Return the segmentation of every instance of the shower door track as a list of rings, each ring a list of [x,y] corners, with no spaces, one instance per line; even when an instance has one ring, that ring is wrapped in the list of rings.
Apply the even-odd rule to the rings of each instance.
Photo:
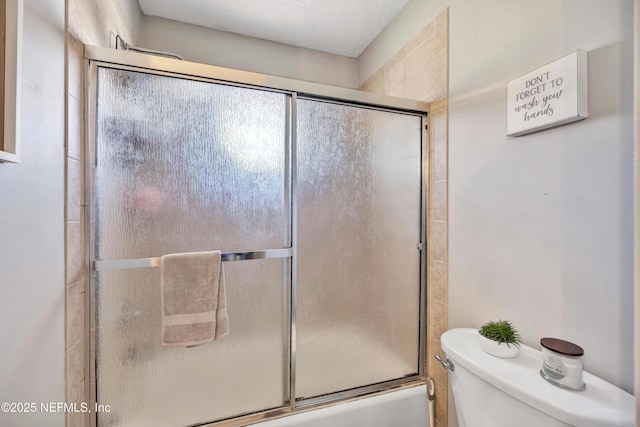
[[[291,167],[287,187],[291,227],[285,239],[284,248],[259,251],[243,251],[227,253],[227,261],[273,258],[296,259],[296,246],[290,237],[296,235],[297,220],[296,172],[296,109],[298,97],[418,116],[422,116],[421,169],[421,229],[418,247],[420,254],[420,288],[418,372],[414,375],[314,397],[295,399],[296,357],[296,262],[291,263],[289,338],[289,401],[283,406],[249,414],[197,425],[233,427],[246,425],[291,414],[357,399],[367,396],[425,384],[426,376],[426,346],[427,328],[426,295],[427,285],[426,226],[427,222],[428,160],[427,115],[430,109],[429,103],[377,94],[351,89],[233,69],[93,46],[84,45],[86,83],[88,88],[86,99],[87,110],[84,172],[85,180],[85,198],[89,206],[85,214],[85,265],[90,266],[87,274],[89,310],[84,314],[88,333],[89,351],[84,352],[90,385],[85,392],[85,400],[93,408],[97,402],[96,367],[95,272],[100,271],[159,266],[160,257],[122,260],[95,260],[91,248],[95,248],[95,236],[90,224],[93,219],[94,181],[95,154],[92,150],[96,142],[95,124],[96,118],[95,98],[98,67],[118,69],[262,90],[287,94],[290,98],[287,115],[290,120],[287,132],[287,162]],[[97,426],[97,413],[90,417],[90,426]]]

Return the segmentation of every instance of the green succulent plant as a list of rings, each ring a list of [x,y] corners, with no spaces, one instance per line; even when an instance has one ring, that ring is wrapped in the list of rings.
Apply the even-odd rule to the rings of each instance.
[[[483,325],[479,330],[479,334],[486,338],[499,343],[503,343],[508,346],[513,345],[517,347],[520,345],[520,336],[516,328],[512,324],[512,323],[506,320],[500,320],[496,322],[490,321]]]

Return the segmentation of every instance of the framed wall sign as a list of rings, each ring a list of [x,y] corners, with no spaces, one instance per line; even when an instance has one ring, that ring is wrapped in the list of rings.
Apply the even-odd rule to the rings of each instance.
[[[21,66],[21,48],[23,0],[0,0],[0,32],[3,36],[4,43],[0,42],[0,162],[20,163],[20,132]]]
[[[577,51],[515,79],[507,83],[507,136],[518,136],[585,119],[588,115],[587,55],[583,49]]]

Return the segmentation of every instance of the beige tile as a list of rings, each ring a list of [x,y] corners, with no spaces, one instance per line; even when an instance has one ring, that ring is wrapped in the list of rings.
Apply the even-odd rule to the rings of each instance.
[[[434,326],[430,316],[429,320],[428,335],[428,346],[427,344],[428,362],[429,366],[441,366],[439,362],[433,357],[437,354],[443,356],[439,340],[437,340],[435,336],[436,334]],[[433,303],[429,306],[429,312],[431,313],[435,311],[435,307],[432,307]],[[430,375],[432,374],[430,371]]]
[[[440,339],[439,341],[440,336],[437,336],[437,333],[434,326],[433,330],[432,335],[435,338],[431,340],[432,347],[434,350],[434,352],[442,356],[446,355],[445,354],[444,351],[441,346]],[[443,366],[437,361],[434,357],[434,362],[439,366]]]
[[[80,280],[83,261],[82,257],[83,253],[82,248],[82,242],[81,221],[71,221],[66,223],[66,283],[69,284],[74,283]]]
[[[434,319],[432,325],[434,329],[434,338],[439,342],[442,334],[448,329],[447,306],[445,303],[434,301],[431,305]]]
[[[445,388],[449,386],[449,371],[445,368],[438,362],[436,361],[438,367],[435,371],[435,376],[431,376],[434,380],[436,387],[443,387]],[[445,354],[443,350],[441,353],[444,359]]]
[[[440,110],[433,110],[431,114],[430,121],[433,139],[433,144],[431,148],[433,150],[435,150],[436,146],[440,144],[445,148],[447,144],[448,130],[448,113],[447,109],[442,109]]]
[[[77,39],[81,39],[82,29],[82,6],[83,0],[68,0],[67,12],[68,14],[68,29]]]
[[[84,131],[83,133],[84,122],[82,118],[82,114],[81,101],[70,94],[67,97],[68,110],[67,121],[67,139],[66,143],[67,149],[67,156],[78,160],[82,160],[82,151]]]
[[[66,180],[66,221],[80,221],[81,217],[82,193],[82,177],[82,167],[80,161],[67,157],[66,162],[67,165],[66,170],[67,175]]]
[[[434,334],[433,331],[433,327],[429,325],[428,329],[427,350],[427,375],[434,377],[437,367],[435,364],[438,363],[435,358],[435,355],[438,354],[434,345],[435,341],[430,337]]]
[[[448,372],[435,358],[436,354],[445,359],[445,353],[442,349],[439,341],[432,339],[428,341],[428,375],[432,377],[438,383],[442,384],[446,386],[448,383]],[[434,328],[430,327],[430,335],[434,334],[433,330]]]
[[[444,386],[438,383],[435,389],[436,398],[435,396],[434,413],[434,417],[437,422],[444,426],[448,426],[448,387]]]
[[[432,221],[431,232],[431,261],[438,261],[447,262],[447,254],[448,250],[447,245],[447,221]]]
[[[437,181],[446,180],[448,176],[448,161],[447,156],[448,150],[447,146],[448,142],[447,134],[448,130],[447,115],[446,111],[439,110],[432,113],[430,117],[431,141],[430,139],[432,153],[431,154],[431,179]]]
[[[76,397],[84,395],[83,385],[84,373],[84,340],[82,340],[66,351],[66,401],[75,401]]]
[[[385,71],[383,67],[375,73],[369,80],[369,92],[380,94],[384,95],[386,90],[385,85]]]
[[[434,99],[446,98],[448,91],[448,62],[446,54],[439,54],[435,56],[434,73]]]
[[[84,413],[80,412],[68,412],[66,415],[66,427],[83,427],[88,425],[87,420],[86,421],[88,415]],[[80,407],[79,405],[78,403],[78,407]]]
[[[429,276],[430,280],[428,284],[432,292],[431,293],[432,300],[429,302],[440,302],[446,304],[448,301],[448,264],[439,261],[435,261],[431,263],[430,273]]]
[[[448,30],[449,22],[448,7],[441,14],[436,17],[435,22],[434,36],[435,44],[435,50],[436,54],[447,52],[448,48]]]
[[[71,403],[75,402],[79,403],[84,401],[85,393],[84,387],[85,383],[85,379],[83,379],[73,387],[68,388],[67,395],[67,402]]]
[[[435,25],[434,20],[426,26],[412,39],[405,45],[406,53],[409,54],[414,50],[421,44],[426,40],[430,38],[433,39],[434,35],[434,31]]]
[[[84,292],[83,281],[79,281],[71,285],[67,286],[66,313],[66,348],[70,348],[78,342],[82,340],[84,336],[84,322],[85,318],[84,303]]]
[[[446,110],[439,109],[439,110],[433,109],[430,118],[430,125],[432,140],[432,145],[430,148],[432,152],[438,143],[446,142],[447,138],[448,124],[447,118],[447,114]]]
[[[434,329],[432,325],[431,316],[428,320],[427,337],[427,353],[429,357],[427,361],[429,366],[431,366],[433,362],[433,356],[437,353],[437,349],[431,344],[436,342],[434,338],[435,334]],[[428,312],[429,314],[432,310],[431,305],[433,303],[429,303]]]
[[[428,99],[433,95],[434,89],[434,66],[433,39],[427,39],[407,56],[407,95],[412,99]]]
[[[80,40],[70,33],[68,33],[68,92],[77,99],[83,99],[83,66],[84,62],[83,57],[83,46]]]
[[[435,379],[435,375],[438,375],[437,370],[438,372],[438,366],[436,365],[440,365],[434,356],[439,353],[433,348],[433,340],[427,340],[427,375]],[[429,329],[434,329],[430,327]]]
[[[431,298],[429,298],[428,311],[427,316],[428,324],[430,328],[429,331],[430,332],[429,339],[430,342],[439,338],[436,334],[435,327],[436,317],[437,315],[435,307],[435,301]]]
[[[402,47],[399,51],[395,53],[393,57],[386,62],[384,66],[386,70],[387,70],[394,67],[400,62],[404,60],[406,56],[406,51],[405,47]]]
[[[433,264],[434,260],[433,246],[434,228],[434,220],[431,216],[427,220],[427,265],[429,266]],[[428,298],[432,297],[429,289],[427,296]]]
[[[361,84],[358,88],[358,90],[369,91],[371,85],[371,81],[373,76],[371,76]]]
[[[438,180],[442,180],[447,179],[447,156],[446,151],[442,150],[434,150],[432,157],[432,178]]]
[[[406,60],[403,59],[402,61],[398,62],[392,67],[385,67],[385,94],[391,96],[401,97],[405,98],[408,97],[407,90],[407,83]]]
[[[87,421],[87,414],[80,412],[68,412],[66,415],[66,427],[83,427],[88,425]],[[77,408],[81,408],[81,404],[85,401],[84,395],[85,389],[84,391],[85,380],[83,379],[78,385],[77,387],[74,387],[74,393],[78,393],[78,396],[69,396],[73,400],[67,401],[70,403],[75,402]]]
[[[433,359],[433,368],[429,370],[429,374],[434,380],[436,384],[436,387],[441,386],[448,386],[448,371],[436,360],[434,356],[431,356],[431,359]],[[445,360],[445,352],[441,350],[434,352],[434,355],[437,354]]]
[[[434,182],[432,186],[431,203],[432,218],[435,220],[447,221],[447,188],[448,180],[440,180]]]
[[[438,99],[433,101],[431,105],[431,109],[432,113],[439,112],[446,112],[446,111],[448,107],[448,100],[445,98],[441,99]]]

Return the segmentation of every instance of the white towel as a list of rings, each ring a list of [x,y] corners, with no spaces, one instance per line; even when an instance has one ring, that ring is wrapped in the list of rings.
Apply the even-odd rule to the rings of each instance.
[[[220,251],[205,252],[182,253],[165,255],[161,257],[161,294],[162,316],[162,345],[167,346],[195,346],[228,336],[228,319],[226,307],[226,292]]]

